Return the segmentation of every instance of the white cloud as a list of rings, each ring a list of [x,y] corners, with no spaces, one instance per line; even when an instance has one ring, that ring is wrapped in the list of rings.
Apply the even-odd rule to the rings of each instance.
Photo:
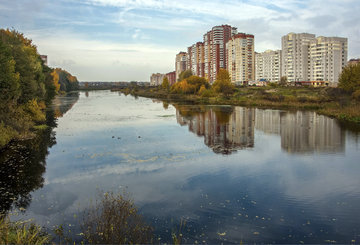
[[[55,33],[57,34],[50,33],[47,35],[35,31],[26,33],[38,47],[39,53],[49,55],[49,66],[61,67],[76,75],[80,81],[83,80],[91,81],[108,80],[112,81],[117,80],[142,80],[147,81],[152,72],[170,72],[173,68],[173,62],[176,51],[178,47],[158,45],[149,43],[131,43],[90,40],[86,36],[78,35],[69,32]],[[141,36],[138,30],[133,37],[143,39],[147,37]]]

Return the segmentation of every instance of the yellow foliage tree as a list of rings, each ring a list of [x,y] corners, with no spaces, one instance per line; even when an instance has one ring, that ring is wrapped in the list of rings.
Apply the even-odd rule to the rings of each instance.
[[[224,69],[220,69],[217,75],[216,80],[213,85],[212,87],[215,92],[217,93],[221,93],[227,96],[233,93],[234,93],[235,87],[231,82],[230,77],[228,71]]]
[[[55,87],[56,92],[58,93],[59,89],[60,91],[59,76],[56,70],[52,70],[54,71],[51,73],[51,75],[53,78],[53,83]]]

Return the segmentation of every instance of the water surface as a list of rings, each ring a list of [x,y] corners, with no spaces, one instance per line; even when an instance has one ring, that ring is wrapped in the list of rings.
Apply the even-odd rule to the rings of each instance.
[[[35,222],[50,228],[63,223],[69,226],[70,236],[76,240],[80,240],[78,220],[79,216],[100,191],[128,191],[146,219],[155,229],[156,238],[163,242],[171,242],[171,233],[179,229],[180,221],[186,220],[183,236],[185,243],[237,243],[241,241],[245,243],[261,242],[266,243],[352,243],[360,241],[360,192],[359,135],[341,126],[336,120],[311,112],[271,110],[228,106],[202,106],[169,104],[145,98],[136,98],[106,91],[80,93],[80,99],[59,98],[55,103],[55,115],[60,116],[47,138],[52,139],[51,144],[39,144],[44,148],[37,173],[25,172],[30,176],[36,175],[38,183],[26,188],[24,183],[7,179],[19,190],[25,190],[27,204],[19,205],[7,196],[6,191],[2,191],[2,198],[10,203],[1,207],[6,210],[9,206],[25,209],[19,218],[33,218]],[[15,153],[2,152],[1,159],[7,159]],[[13,194],[13,200],[22,196]]]

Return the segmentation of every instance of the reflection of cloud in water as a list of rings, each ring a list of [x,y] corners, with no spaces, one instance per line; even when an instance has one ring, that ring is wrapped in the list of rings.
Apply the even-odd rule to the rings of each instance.
[[[60,124],[58,143],[49,154],[45,188],[33,194],[35,199],[28,212],[35,213],[36,220],[48,220],[54,223],[64,223],[64,217],[69,217],[87,207],[90,199],[95,197],[97,190],[114,191],[125,188],[131,193],[142,213],[155,224],[158,232],[166,231],[179,224],[180,218],[188,218],[184,236],[190,237],[189,243],[205,240],[209,242],[238,242],[242,239],[244,243],[262,242],[291,243],[323,243],[327,239],[344,242],[360,230],[356,215],[360,207],[358,150],[349,145],[335,121],[305,113],[300,116],[296,113],[235,107],[215,110],[210,107],[189,106],[177,113],[177,122],[191,124],[191,131],[202,137],[196,137],[185,128],[177,125],[173,118],[161,118],[157,115],[170,115],[169,110],[159,114],[162,104],[146,107],[148,102],[138,99],[140,111],[151,109],[156,120],[151,116],[145,116],[131,127],[121,122],[111,129],[97,128],[100,132],[96,134],[86,127],[82,129],[82,133],[69,137],[62,136],[67,132]],[[301,144],[288,144],[292,147],[302,147],[307,151],[317,151],[319,154],[288,154],[282,150],[283,140],[280,134],[289,135],[289,139],[304,134],[300,139]],[[206,136],[210,143],[227,147],[222,143],[228,140],[230,147],[235,147],[236,142],[244,143],[244,147],[230,155],[214,154],[203,142]],[[54,206],[59,212],[41,213],[36,206],[41,201],[45,203],[60,203]],[[61,119],[65,125],[72,126],[74,117],[71,111]],[[331,137],[337,146],[333,148],[330,141],[317,141],[333,130],[335,134]],[[306,127],[299,129],[288,126],[301,119]],[[211,123],[221,130],[213,132],[206,131]],[[80,100],[78,111],[90,105]],[[309,142],[309,132],[318,134]],[[98,124],[102,124],[104,119],[100,115]],[[328,152],[343,152],[343,154],[328,154]],[[68,200],[58,201],[55,196]],[[330,129],[322,130],[323,124]],[[116,116],[123,116],[124,110]],[[86,100],[96,96],[90,95]],[[124,100],[134,100],[120,97]]]

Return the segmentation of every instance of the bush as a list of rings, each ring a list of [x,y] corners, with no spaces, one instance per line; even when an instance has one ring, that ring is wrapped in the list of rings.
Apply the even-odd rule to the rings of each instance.
[[[81,226],[85,237],[89,243],[95,244],[147,244],[152,243],[153,237],[152,232],[152,228],[146,224],[138,213],[138,211],[133,202],[126,193],[122,194],[115,194],[110,192],[100,196],[100,200],[84,214],[84,222]]]
[[[41,109],[43,109],[43,104],[39,104],[36,99],[33,99],[27,102],[24,107],[24,111],[28,113],[31,117],[33,121],[38,122],[44,122],[46,119],[45,115],[42,111]]]

